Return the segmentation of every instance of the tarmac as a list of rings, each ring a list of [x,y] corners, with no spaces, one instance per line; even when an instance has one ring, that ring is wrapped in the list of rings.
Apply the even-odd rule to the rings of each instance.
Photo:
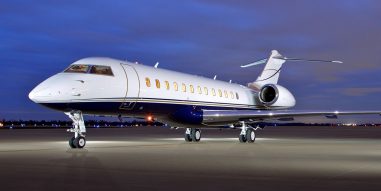
[[[67,140],[72,136],[63,129],[0,129],[0,190],[144,190],[223,190],[257,190],[261,191],[272,190],[326,190],[377,190],[381,190],[381,127],[270,127],[257,131],[256,143],[238,143],[239,130],[202,130],[202,141],[197,143],[186,143],[183,138],[184,129],[171,129],[160,127],[132,127],[130,128],[98,129],[88,129],[86,149],[70,149]]]

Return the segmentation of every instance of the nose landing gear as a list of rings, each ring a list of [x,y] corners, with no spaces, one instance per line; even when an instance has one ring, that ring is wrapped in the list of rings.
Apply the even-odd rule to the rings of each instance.
[[[69,132],[75,133],[74,134],[74,135],[69,141],[69,146],[72,148],[84,148],[86,144],[85,134],[86,132],[86,128],[84,123],[83,116],[81,111],[74,111],[70,112],[64,113],[69,116],[69,117],[73,122],[73,128],[66,130]]]

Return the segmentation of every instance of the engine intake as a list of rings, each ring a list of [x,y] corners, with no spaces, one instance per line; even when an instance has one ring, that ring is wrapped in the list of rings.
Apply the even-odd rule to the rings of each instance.
[[[295,106],[295,99],[293,95],[285,88],[279,85],[275,84],[268,84],[263,86],[259,92],[257,97],[260,103],[267,107],[271,106],[272,107],[286,108]]]
[[[259,99],[263,104],[270,105],[276,102],[279,96],[279,93],[277,87],[274,85],[266,85],[262,87],[260,92],[259,95]]]

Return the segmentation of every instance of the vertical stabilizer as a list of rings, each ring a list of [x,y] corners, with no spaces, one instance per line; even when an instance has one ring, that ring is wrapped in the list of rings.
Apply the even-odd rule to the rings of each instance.
[[[282,66],[285,61],[284,59],[278,59],[284,57],[276,50],[272,50],[271,54],[268,59],[264,59],[266,60],[265,68],[255,82],[249,83],[248,86],[255,89],[260,89],[263,85],[270,84],[277,84]]]

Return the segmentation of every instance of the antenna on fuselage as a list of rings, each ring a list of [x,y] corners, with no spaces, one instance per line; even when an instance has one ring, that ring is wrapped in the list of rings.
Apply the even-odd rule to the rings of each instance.
[[[218,79],[217,78],[217,75],[215,75],[213,79],[214,80]]]
[[[155,66],[154,64],[154,68],[158,68],[159,64],[159,62],[156,62]]]
[[[232,80],[229,80],[229,83],[232,83]]]

